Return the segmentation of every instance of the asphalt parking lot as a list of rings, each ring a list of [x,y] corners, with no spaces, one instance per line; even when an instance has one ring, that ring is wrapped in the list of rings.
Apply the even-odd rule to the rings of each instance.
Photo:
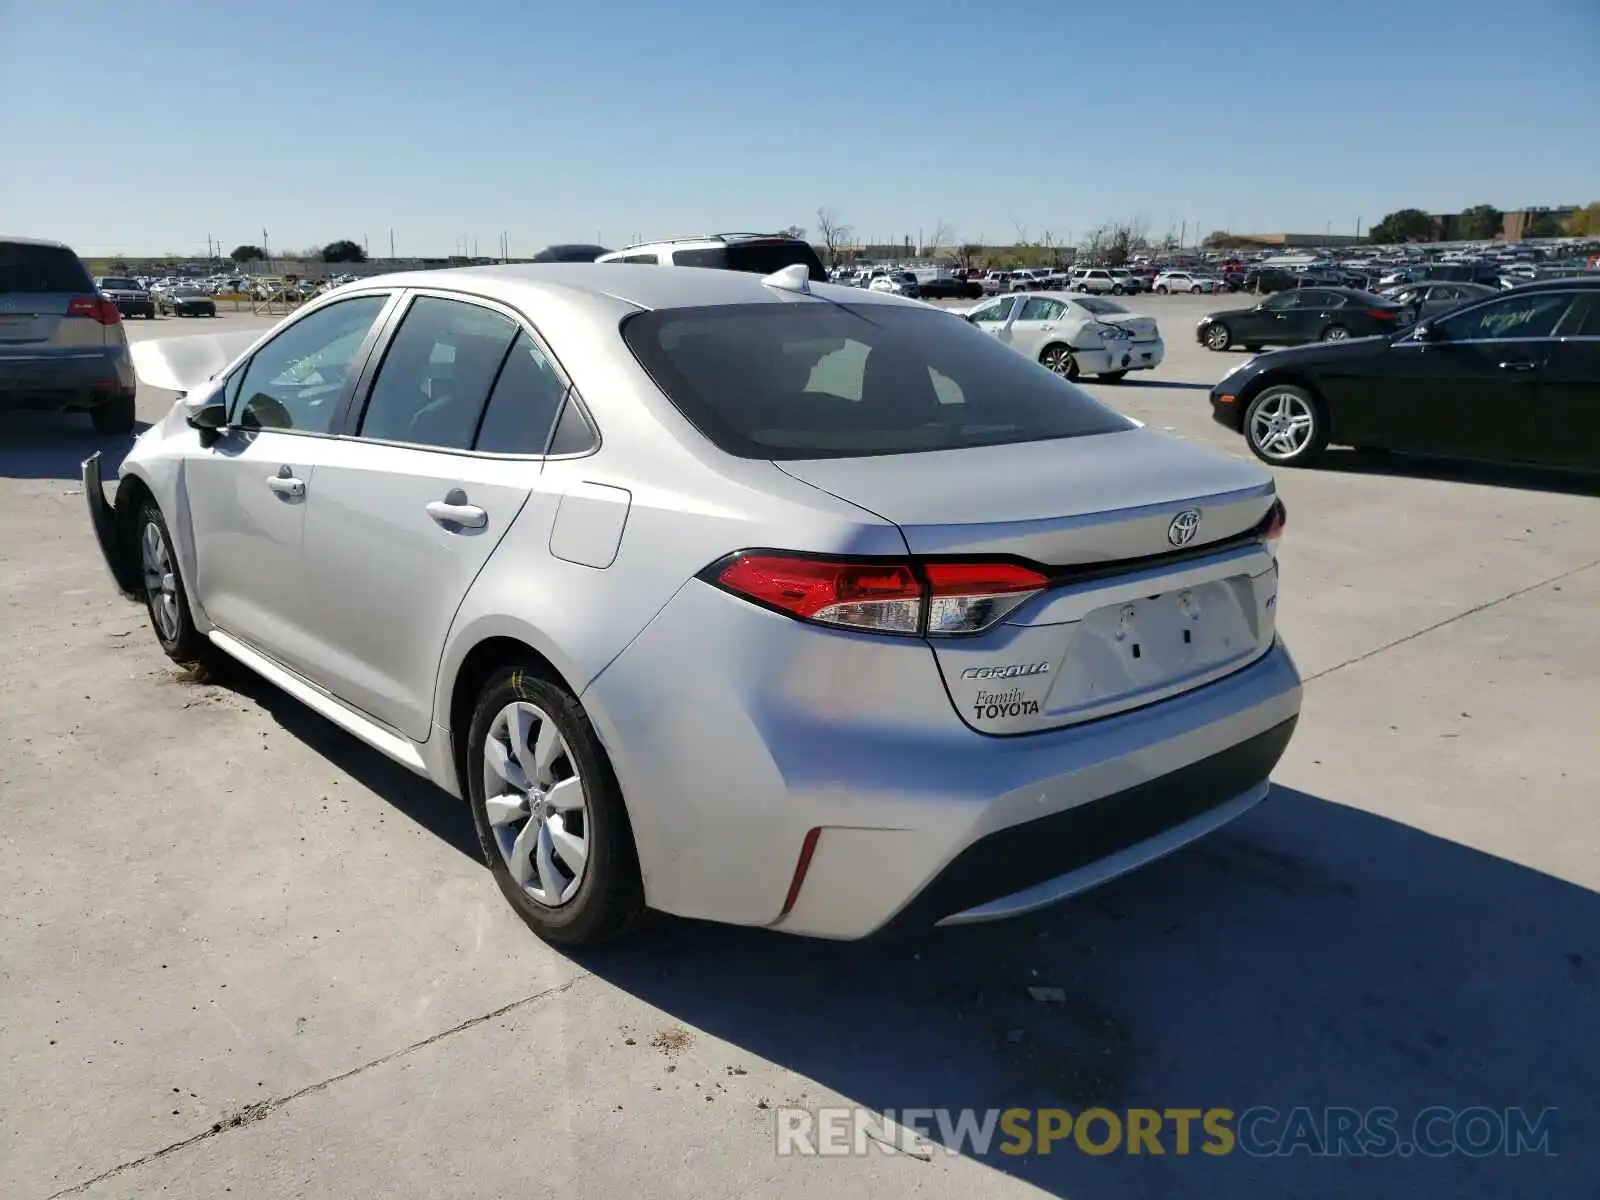
[[[1600,746],[1600,506],[1595,485],[1563,476],[1333,453],[1324,469],[1278,473],[1288,511],[1279,624],[1307,679],[1304,714],[1267,803],[1209,840],[1079,899],[1020,922],[946,930],[887,945],[833,945],[662,918],[628,945],[571,958],[541,944],[514,918],[481,865],[467,809],[256,681],[195,682],[163,658],[142,611],[112,594],[87,523],[77,466],[96,447],[115,461],[128,440],[96,438],[83,416],[0,420],[0,794],[4,797],[0,876],[0,1197],[411,1197],[513,1194],[850,1197],[957,1194],[1151,1197],[1171,1195],[1593,1197],[1600,1113]],[[1354,1106],[1556,1109],[1555,1156],[1280,1157],[1055,1153],[977,1158],[890,1152],[826,1159],[775,1155],[775,1109],[838,1104],[901,1108]],[[1235,359],[1195,345],[1194,320],[1229,301],[1187,296],[1127,301],[1160,321],[1168,356],[1157,372],[1087,389],[1145,423],[1240,456],[1243,443],[1210,421],[1205,391]],[[133,338],[270,325],[226,310],[215,322],[132,322]],[[164,414],[171,395],[142,391],[141,421]]]

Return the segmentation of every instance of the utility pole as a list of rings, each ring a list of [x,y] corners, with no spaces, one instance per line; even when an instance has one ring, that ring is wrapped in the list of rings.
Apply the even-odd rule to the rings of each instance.
[[[1363,221],[1362,217],[1358,216],[1356,221],[1355,234],[1356,241],[1361,241],[1361,229]]]
[[[391,227],[389,231],[389,240],[390,258],[391,260],[395,258],[395,248],[394,231]]]

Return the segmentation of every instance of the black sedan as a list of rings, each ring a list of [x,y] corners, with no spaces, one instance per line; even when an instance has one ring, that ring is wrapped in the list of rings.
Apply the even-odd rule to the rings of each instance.
[[[1424,281],[1389,290],[1386,294],[1387,298],[1412,308],[1418,320],[1432,319],[1473,300],[1485,299],[1499,294],[1504,289],[1471,282],[1428,282]]]
[[[920,280],[918,296],[923,299],[955,298],[978,299],[983,296],[983,288],[976,279],[969,280],[952,276],[938,276]]]
[[[1338,341],[1390,333],[1413,324],[1412,310],[1403,305],[1353,288],[1330,287],[1301,289],[1275,293],[1258,305],[1209,314],[1200,321],[1196,330],[1197,341],[1218,352],[1240,344],[1253,351],[1265,345],[1289,346],[1318,341]]]
[[[180,317],[191,316],[215,317],[217,313],[214,298],[198,288],[178,287],[165,294],[162,301],[162,309]]]
[[[1366,449],[1403,451],[1600,470],[1600,281],[1562,280],[1530,285],[1469,304],[1390,337],[1340,341],[1267,353],[1244,363],[1222,379],[1210,393],[1214,419],[1243,436],[1256,456],[1273,465],[1298,466],[1313,462],[1331,442]]]

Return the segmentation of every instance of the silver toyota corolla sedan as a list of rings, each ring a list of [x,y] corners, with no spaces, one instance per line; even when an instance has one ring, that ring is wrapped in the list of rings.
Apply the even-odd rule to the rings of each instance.
[[[146,604],[163,650],[180,662],[223,653],[470,805],[487,859],[505,896],[537,934],[564,945],[591,942],[625,930],[647,909],[804,934],[856,939],[891,927],[977,921],[1031,911],[1152,860],[1233,819],[1261,800],[1298,717],[1301,681],[1274,625],[1282,508],[1264,471],[1142,427],[950,314],[890,295],[810,283],[797,268],[766,276],[693,268],[567,264],[435,271],[353,282],[243,346],[220,334],[153,341],[134,348],[143,380],[188,393],[129,452],[111,505],[93,457],[83,471],[93,526],[119,589]]]

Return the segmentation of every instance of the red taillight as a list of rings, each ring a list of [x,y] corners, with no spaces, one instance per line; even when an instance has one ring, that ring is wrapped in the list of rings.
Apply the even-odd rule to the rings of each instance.
[[[1275,546],[1282,535],[1286,526],[1286,508],[1281,500],[1275,500],[1273,507],[1269,515],[1267,525],[1262,537],[1268,543]]]
[[[973,562],[914,563],[898,561],[851,561],[751,552],[738,554],[709,569],[703,577],[744,598],[804,620],[859,630],[912,635],[946,635],[972,633],[987,629],[1049,583],[1039,571],[1009,563]]]
[[[921,585],[907,564],[847,562],[779,555],[749,554],[737,557],[716,576],[722,586],[750,599],[807,620],[896,633],[918,633],[922,593]]]
[[[1400,310],[1372,309],[1367,309],[1367,314],[1372,317],[1382,320],[1389,320],[1396,319],[1399,315]]]
[[[121,319],[120,312],[113,301],[100,297],[73,297],[69,302],[67,315],[73,317],[85,317],[107,326],[118,324]]]

